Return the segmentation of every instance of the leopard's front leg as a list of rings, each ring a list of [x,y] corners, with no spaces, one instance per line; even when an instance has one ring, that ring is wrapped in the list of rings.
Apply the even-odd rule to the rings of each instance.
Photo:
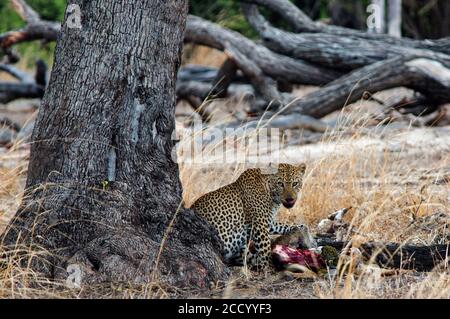
[[[302,225],[292,225],[281,223],[274,221],[272,221],[269,225],[269,233],[275,235],[280,235],[285,234],[299,227],[304,226]]]
[[[284,235],[292,233],[297,233],[303,244],[306,248],[310,248],[317,247],[317,243],[312,235],[309,231],[309,228],[305,225],[301,224],[297,225],[291,225],[287,224],[279,223],[275,221],[271,221],[269,227],[269,233],[275,235]]]
[[[305,227],[308,232],[307,226],[302,224],[298,225],[289,224],[281,223],[276,220],[279,208],[275,206],[276,207],[272,207],[272,213],[269,222],[269,234],[274,235],[283,235],[293,231],[297,229],[301,230],[304,226]]]
[[[254,247],[254,252],[247,255],[251,266],[254,270],[260,271],[266,269],[270,266],[271,262],[271,243],[267,225],[267,223],[257,223],[253,223],[250,237],[253,243]]]

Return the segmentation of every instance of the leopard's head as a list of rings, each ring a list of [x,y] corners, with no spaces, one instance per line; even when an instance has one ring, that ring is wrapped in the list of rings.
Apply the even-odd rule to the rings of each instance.
[[[269,186],[274,203],[281,204],[288,209],[294,206],[298,197],[298,193],[302,186],[304,173],[305,175],[306,166],[304,163],[297,165],[286,164],[282,163],[283,164],[279,164],[277,172],[273,174],[268,175],[268,180]]]

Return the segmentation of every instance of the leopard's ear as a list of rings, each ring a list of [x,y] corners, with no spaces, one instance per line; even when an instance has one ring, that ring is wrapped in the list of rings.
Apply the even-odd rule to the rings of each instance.
[[[297,172],[301,175],[305,175],[304,174],[306,170],[306,164],[304,163],[299,164],[296,168]]]

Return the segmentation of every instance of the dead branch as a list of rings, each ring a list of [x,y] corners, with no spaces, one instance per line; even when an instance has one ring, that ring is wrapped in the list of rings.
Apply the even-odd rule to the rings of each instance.
[[[13,52],[9,49],[14,45],[23,42],[35,40],[41,40],[54,41],[56,40],[61,28],[60,23],[42,20],[38,14],[23,0],[11,0],[13,7],[16,11],[26,23],[26,26],[20,29],[6,32],[0,35],[0,47],[6,55],[11,55]]]
[[[231,58],[234,62],[249,78],[251,82],[255,88],[262,96],[266,100],[276,104],[277,105],[281,105],[286,104],[288,100],[278,91],[276,81],[269,77],[265,75],[258,65],[239,52],[239,50],[227,45],[226,50],[227,55]]]
[[[358,247],[366,259],[371,259],[381,267],[403,269],[413,269],[419,271],[431,271],[437,266],[442,264],[446,265],[450,264],[448,259],[450,246],[448,245],[434,245],[426,246],[404,245],[393,243],[386,244],[373,242],[369,243],[364,243]],[[351,243],[331,240],[325,237],[321,237],[317,239],[318,246],[331,246],[339,250],[343,250],[346,247],[351,247]]]
[[[9,74],[15,78],[22,82],[30,83],[34,82],[33,78],[32,77],[29,73],[22,71],[10,65],[4,64],[0,64],[0,71],[2,71]]]
[[[338,26],[329,25],[311,20],[303,11],[288,0],[241,0],[241,2],[265,7],[271,11],[276,13],[289,23],[296,33],[314,33],[329,34],[345,38],[350,36],[364,40],[376,41],[380,41],[388,45],[392,45],[404,47],[408,47],[420,49],[425,49],[450,54],[450,39],[448,38],[437,40],[415,40],[407,38],[398,38],[385,34],[370,33]]]
[[[290,106],[286,109],[285,114],[299,113],[319,118],[326,115],[360,99],[367,92],[372,93],[391,88],[404,86],[419,92],[437,104],[441,104],[450,101],[450,57],[445,55],[432,54],[400,56],[387,60],[378,62],[356,70],[330,83],[319,90],[311,93],[298,100],[292,102]]]
[[[318,132],[323,133],[332,128],[331,126],[326,123],[322,121],[307,115],[295,114],[289,115],[280,115],[269,117],[268,119],[264,119],[250,120],[246,122],[238,122],[238,121],[226,124],[226,128],[236,128],[241,127],[245,129],[272,128],[279,128],[280,130],[295,129],[304,129],[308,130],[312,132]]]
[[[238,69],[238,67],[233,59],[228,58],[222,65],[218,71],[217,74],[212,83],[211,95],[218,98],[223,98],[227,96],[228,90],[229,87],[236,77]]]
[[[441,46],[435,47],[427,45],[425,46],[413,40],[406,41],[400,40],[386,36],[379,38],[363,37],[358,33],[353,32],[344,36],[340,34],[332,33],[304,33],[298,34],[284,31],[274,27],[260,14],[257,5],[242,4],[242,8],[248,21],[259,34],[266,46],[273,51],[297,59],[305,60],[326,67],[333,68],[338,70],[347,71],[366,66],[378,61],[388,59],[399,55],[412,54],[421,54],[427,52],[433,52],[429,48],[438,49],[436,52],[442,53],[441,48],[444,53],[450,53],[450,39],[444,39],[443,42],[448,42],[446,46]],[[393,43],[389,43],[383,40],[384,38],[391,39]]]
[[[0,103],[7,103],[19,98],[43,98],[46,82],[46,72],[47,68],[44,62],[39,59],[36,63],[36,72],[34,76],[32,75],[17,69],[10,65],[0,64],[0,72],[2,71],[8,73],[20,81],[18,82],[0,82]]]
[[[355,54],[355,49],[351,46],[339,50],[343,55],[336,57],[334,50],[334,39],[323,42],[323,49],[330,54],[322,56],[316,52],[321,40],[311,37],[310,46],[310,55],[315,62],[326,62],[327,65],[345,69],[350,69],[361,66],[363,67],[328,84],[321,89],[297,100],[287,94],[282,97],[273,83],[264,78],[263,74],[275,78],[279,75],[268,72],[265,65],[258,64],[259,59],[255,57],[256,48],[254,43],[233,32],[221,28],[214,29],[214,24],[192,16],[187,38],[196,43],[212,46],[218,49],[232,51],[240,68],[244,68],[250,77],[259,81],[251,81],[267,101],[274,100],[292,104],[286,109],[285,114],[300,113],[318,118],[328,114],[358,100],[367,92],[374,93],[378,91],[394,87],[405,86],[420,92],[439,104],[449,101],[448,78],[448,59],[447,55],[426,50],[389,46],[379,40],[373,42],[374,50],[362,49]],[[243,5],[247,16],[251,22],[253,17],[259,21],[260,31],[274,30],[279,33],[274,34],[272,38],[283,39],[283,43],[293,43],[279,35],[288,33],[271,27],[257,11],[255,6]],[[295,56],[294,61],[302,61],[297,58],[304,58],[303,52],[301,56]],[[349,41],[348,38],[338,37],[341,42]],[[426,69],[430,67],[434,75],[430,75]],[[274,55],[269,49],[265,54]],[[393,47],[388,53],[385,47]],[[240,37],[239,43],[234,36]],[[313,33],[314,37],[323,37]],[[220,34],[214,38],[212,34]],[[378,51],[385,52],[380,55]],[[365,51],[359,56],[360,51]],[[398,41],[394,37],[392,41]],[[253,49],[252,53],[247,51]],[[335,36],[324,34],[330,37]],[[227,49],[227,46],[234,49]],[[382,60],[378,63],[372,63]]]
[[[8,118],[0,118],[0,127],[7,127],[17,132],[18,132],[21,130],[21,126],[17,123]]]
[[[192,15],[188,18],[185,35],[185,41],[188,42],[204,45],[223,51],[227,49],[237,51],[260,68],[264,74],[275,79],[282,78],[292,83],[298,83],[316,85],[322,85],[335,79],[342,74],[331,69],[325,68],[275,53],[263,46],[258,44],[236,32],[223,28],[216,24]]]
[[[314,22],[288,0],[245,0],[243,6],[244,12],[249,21],[259,33],[267,46],[261,45],[237,33],[195,16],[189,16],[184,41],[208,46],[225,52],[229,58],[216,74],[211,84],[197,81],[179,81],[177,91],[178,98],[187,100],[202,116],[205,120],[209,118],[209,114],[201,114],[205,109],[202,104],[207,97],[225,97],[230,90],[230,86],[238,71],[243,73],[257,91],[255,112],[263,111],[268,105],[276,106],[287,105],[282,111],[283,118],[279,122],[273,121],[265,124],[286,127],[304,127],[303,118],[293,114],[299,114],[319,118],[358,100],[368,92],[372,93],[393,87],[406,86],[419,92],[431,102],[438,105],[449,101],[449,56],[440,52],[450,52],[450,39],[419,41],[361,32]],[[14,37],[8,32],[0,36],[0,46],[7,50],[13,44],[34,39],[55,40],[60,29],[59,23],[43,21],[23,0],[13,0],[14,8],[28,24],[25,28],[10,32],[20,34]],[[42,87],[42,78],[37,77],[32,83],[28,77],[26,82],[1,84],[0,101],[7,101],[19,97],[40,97],[43,93],[31,83]],[[257,5],[262,5],[281,15],[299,32],[309,32],[297,34],[286,32],[271,26],[259,12]],[[281,93],[280,88],[284,86],[289,90],[291,82],[326,86],[298,100],[288,93]],[[314,130],[322,132],[325,126],[321,123]],[[344,71],[356,69],[352,72],[344,75]],[[261,96],[266,102],[260,104]],[[24,75],[16,74],[19,79]]]
[[[218,69],[213,67],[201,65],[193,64],[186,64],[188,65],[181,66],[178,72],[177,79],[179,81],[185,82],[188,81],[193,81],[200,82],[211,83],[217,78],[218,74]],[[237,81],[243,80],[237,76]]]

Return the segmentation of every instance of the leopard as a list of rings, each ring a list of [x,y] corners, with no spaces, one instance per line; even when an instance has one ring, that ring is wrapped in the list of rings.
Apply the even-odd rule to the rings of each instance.
[[[254,270],[259,271],[268,269],[272,263],[271,252],[271,235],[282,235],[307,226],[302,224],[288,224],[277,221],[277,215],[281,205],[290,210],[295,205],[302,187],[307,164],[303,163],[296,165],[281,163],[271,171],[260,168],[250,168],[243,172],[234,182],[206,194],[197,199],[191,207],[198,214],[208,222],[216,229],[223,244],[223,259],[227,264],[236,265],[248,265]],[[309,243],[314,246],[314,241],[311,236]],[[247,248],[252,245],[251,251]]]

